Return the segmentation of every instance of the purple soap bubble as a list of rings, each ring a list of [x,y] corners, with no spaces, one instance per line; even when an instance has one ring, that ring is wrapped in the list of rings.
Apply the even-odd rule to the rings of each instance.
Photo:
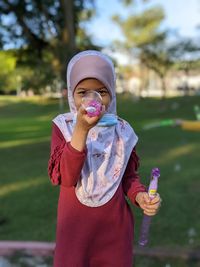
[[[102,98],[100,94],[98,92],[94,91],[87,91],[82,99],[82,105],[87,112],[87,114],[89,117],[93,117],[98,116],[101,114],[102,108]]]

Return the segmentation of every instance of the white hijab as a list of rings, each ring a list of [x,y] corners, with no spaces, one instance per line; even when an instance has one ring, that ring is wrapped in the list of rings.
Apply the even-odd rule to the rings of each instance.
[[[136,144],[138,139],[131,126],[125,121],[119,118],[117,124],[112,126],[106,127],[95,126],[89,131],[86,143],[87,149],[87,154],[83,168],[81,173],[81,177],[78,181],[75,189],[76,195],[79,201],[83,204],[90,207],[97,207],[105,204],[111,199],[117,190],[120,184],[130,156],[133,149]],[[89,50],[88,51],[80,52],[72,58],[68,65],[67,72],[68,98],[70,109],[70,113],[68,113],[59,115],[52,121],[58,126],[67,142],[70,142],[73,130],[73,120],[76,115],[76,108],[74,103],[73,94],[75,88],[80,81],[86,78],[95,78],[102,82],[109,91],[111,98],[111,102],[108,108],[107,113],[116,114],[115,74],[113,65],[109,58],[97,51]]]

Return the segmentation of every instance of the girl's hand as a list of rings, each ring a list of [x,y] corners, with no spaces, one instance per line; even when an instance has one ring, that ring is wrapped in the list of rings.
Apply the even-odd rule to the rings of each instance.
[[[159,194],[157,192],[156,196],[152,199],[149,197],[148,193],[144,192],[139,192],[136,196],[136,201],[143,210],[145,215],[151,216],[155,215],[158,211],[161,205],[161,201],[162,201]]]
[[[81,106],[78,111],[77,116],[77,127],[82,130],[88,132],[91,128],[95,126],[103,115],[105,111],[105,106],[102,107],[102,110],[99,116],[91,117],[90,118],[87,114],[87,111]]]
[[[99,116],[91,117],[88,116],[86,110],[82,107],[79,108],[77,115],[77,120],[75,125],[74,130],[72,134],[71,143],[72,147],[79,151],[83,151],[86,145],[87,136],[90,129],[96,125],[99,120],[103,115],[105,110],[105,108],[103,105],[103,109],[100,115]]]

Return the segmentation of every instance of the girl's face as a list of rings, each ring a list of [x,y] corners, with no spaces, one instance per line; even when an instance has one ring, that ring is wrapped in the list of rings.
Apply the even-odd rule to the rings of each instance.
[[[101,95],[102,99],[102,104],[105,105],[106,111],[111,101],[111,97],[107,89],[99,80],[92,78],[87,78],[89,79],[85,79],[79,83],[76,87],[74,91],[74,100],[77,111],[80,107],[82,102],[82,98],[83,98],[86,92],[91,91],[95,91],[99,93]]]

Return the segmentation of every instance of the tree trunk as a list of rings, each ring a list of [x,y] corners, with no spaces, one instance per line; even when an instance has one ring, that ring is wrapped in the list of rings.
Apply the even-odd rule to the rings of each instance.
[[[167,90],[165,82],[165,77],[164,76],[160,76],[161,80],[161,86],[163,94],[162,93],[162,98],[165,99],[166,97]]]
[[[74,1],[72,0],[61,0],[61,5],[63,10],[65,26],[64,27],[62,36],[63,40],[62,40],[64,45],[65,44],[69,50],[70,54],[73,54],[76,50],[75,24],[74,13]]]

